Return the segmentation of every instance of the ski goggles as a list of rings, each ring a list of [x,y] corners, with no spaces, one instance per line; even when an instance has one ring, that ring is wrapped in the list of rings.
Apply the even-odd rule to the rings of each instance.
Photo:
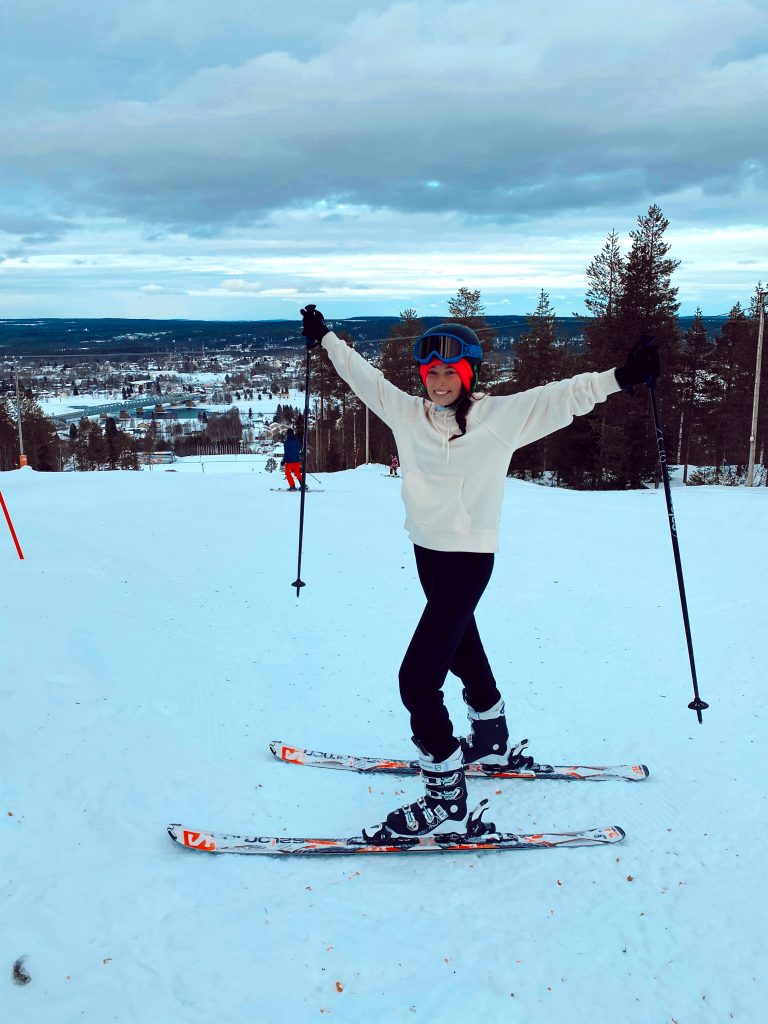
[[[482,349],[480,345],[467,342],[458,336],[447,334],[435,334],[421,337],[415,342],[413,350],[413,358],[420,364],[427,364],[436,358],[442,362],[448,364],[455,363],[464,358],[471,360],[482,359]]]

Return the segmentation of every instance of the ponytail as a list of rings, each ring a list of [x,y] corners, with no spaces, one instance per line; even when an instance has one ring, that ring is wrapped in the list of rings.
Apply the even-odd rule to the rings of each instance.
[[[460,433],[452,436],[448,441],[452,441],[466,434],[466,423],[467,415],[472,405],[472,399],[470,393],[463,387],[459,398],[455,403],[453,407],[455,417]]]

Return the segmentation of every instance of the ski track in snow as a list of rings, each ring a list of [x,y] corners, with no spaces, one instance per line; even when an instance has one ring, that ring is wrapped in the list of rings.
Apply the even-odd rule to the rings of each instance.
[[[508,480],[500,556],[477,618],[516,733],[531,737],[531,752],[541,760],[605,763],[642,759],[652,774],[644,784],[472,783],[471,795],[492,798],[492,817],[503,829],[533,831],[620,823],[628,838],[613,848],[341,861],[206,857],[175,848],[164,833],[167,822],[269,834],[351,834],[419,793],[419,781],[305,769],[276,763],[266,748],[275,735],[320,750],[410,755],[408,723],[397,694],[397,668],[423,604],[398,492],[376,466],[322,477],[325,494],[307,495],[301,598],[294,591],[299,498],[270,493],[275,479],[245,463],[226,472],[4,474],[0,482],[27,558],[21,563],[0,523],[0,757],[2,897],[0,1019],[12,1024],[256,1022],[462,1020],[645,1024],[755,1024],[766,1000],[762,839],[766,826],[764,665],[768,651],[764,590],[767,489],[676,488],[674,498],[702,696],[712,704],[701,727],[689,709],[690,677],[662,491],[578,494]],[[449,681],[446,700],[457,725],[464,728],[460,685]],[[31,982],[13,984],[12,966],[21,955]]]

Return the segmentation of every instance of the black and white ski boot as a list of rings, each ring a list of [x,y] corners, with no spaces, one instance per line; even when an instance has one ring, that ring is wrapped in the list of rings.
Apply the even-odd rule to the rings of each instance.
[[[530,769],[534,763],[533,758],[522,754],[529,742],[525,739],[514,745],[510,743],[503,699],[499,700],[493,707],[484,712],[477,712],[468,704],[468,717],[470,724],[470,733],[459,741],[465,764],[478,763],[491,769],[522,770]]]
[[[464,836],[487,830],[480,818],[487,804],[486,800],[470,815],[467,804],[468,797],[462,752],[460,748],[444,762],[435,762],[430,756],[422,754],[419,759],[422,778],[425,784],[426,794],[414,802],[390,812],[382,823],[362,830],[364,839],[372,844],[386,844],[390,841],[404,841],[421,837],[452,834]]]

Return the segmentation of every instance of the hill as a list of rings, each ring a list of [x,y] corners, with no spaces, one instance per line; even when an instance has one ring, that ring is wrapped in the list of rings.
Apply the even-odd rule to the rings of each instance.
[[[300,321],[216,321],[113,319],[8,319],[0,320],[0,355],[33,355],[72,353],[92,353],[122,355],[163,352],[200,352],[203,348],[208,352],[236,349],[255,351],[294,349],[300,338]],[[399,317],[355,317],[333,321],[339,329],[346,329],[361,342],[365,351],[376,350],[394,324],[399,321]],[[499,347],[505,347],[504,341],[516,337],[527,327],[527,317],[518,315],[486,317],[501,340]],[[578,339],[582,331],[582,320],[575,317],[557,318],[558,329],[572,339]],[[727,317],[711,316],[705,318],[710,334],[714,335]],[[426,327],[442,322],[439,317],[424,317]],[[682,317],[679,322],[683,331],[691,324],[693,317]]]
[[[302,598],[294,596],[299,496],[269,491],[275,481],[252,459],[213,473],[192,460],[186,472],[34,474],[30,469],[2,474],[0,484],[26,557],[20,562],[0,517],[3,739],[0,745],[3,917],[0,939],[3,1019],[16,1024],[69,1024],[74,1020],[190,1024],[333,1020],[347,1024],[470,1020],[584,1024],[608,1018],[625,1024],[755,1022],[766,1001],[763,860],[767,633],[760,617],[768,552],[765,489],[678,488],[676,504],[702,696],[711,703],[701,727],[686,706],[691,686],[662,492],[566,492],[507,480],[501,552],[477,617],[516,735],[527,735],[538,760],[596,763],[643,759],[652,777],[640,784],[472,783],[471,797],[490,797],[498,826],[528,832],[618,823],[628,832],[621,846],[575,850],[346,859],[215,858],[173,847],[164,830],[168,822],[282,835],[352,833],[418,794],[417,781],[292,767],[272,761],[266,744],[275,737],[318,749],[394,755],[411,751],[407,717],[398,700],[397,668],[423,604],[396,484],[373,466],[321,478],[325,492],[307,495]],[[446,700],[457,724],[464,724],[459,682],[451,679]],[[11,964],[24,955],[29,985],[11,985]]]

